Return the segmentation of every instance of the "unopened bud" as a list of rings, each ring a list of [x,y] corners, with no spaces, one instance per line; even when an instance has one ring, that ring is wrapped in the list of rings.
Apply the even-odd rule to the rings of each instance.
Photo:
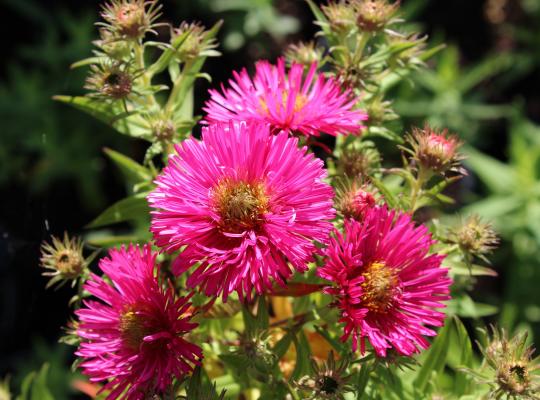
[[[133,78],[127,70],[127,66],[123,68],[121,64],[115,64],[111,65],[107,64],[91,65],[91,74],[87,79],[84,87],[94,93],[90,95],[95,96],[109,98],[116,100],[124,99],[131,94],[133,86]]]
[[[102,7],[101,17],[107,22],[103,26],[116,36],[123,38],[135,40],[142,39],[148,31],[152,31],[156,26],[155,21],[160,15],[161,4],[160,6],[156,0],[112,0]]]
[[[202,55],[215,55],[215,51],[209,53],[209,50],[213,50],[217,47],[217,43],[215,39],[207,40],[206,37],[208,32],[200,23],[192,23],[182,22],[180,26],[173,30],[171,37],[171,44],[176,50],[176,55],[180,61],[185,62],[196,58]]]
[[[340,175],[353,179],[367,177],[376,169],[380,166],[380,154],[375,148],[366,146],[359,148],[350,148],[343,151],[337,163],[338,171]]]
[[[386,0],[352,0],[352,5],[356,13],[356,21],[359,28],[364,31],[369,32],[375,32],[383,30],[391,21],[399,7],[399,2],[391,4]]]
[[[332,351],[330,351],[327,361],[320,365],[312,358],[312,364],[313,374],[310,376],[305,376],[299,379],[295,384],[298,389],[306,394],[311,399],[343,399],[344,394],[353,390],[348,383],[350,376],[345,374],[348,367],[348,360],[343,359],[337,364]]]
[[[423,129],[413,128],[413,133],[406,138],[412,149],[406,149],[413,157],[420,166],[435,173],[442,174],[448,171],[452,171],[460,173],[464,173],[459,167],[459,163],[464,157],[457,151],[463,143],[454,135],[449,135],[446,129],[439,132],[426,125]]]
[[[61,285],[67,281],[74,281],[82,274],[86,267],[86,263],[82,253],[83,245],[81,240],[77,238],[70,238],[65,232],[63,240],[52,235],[52,243],[44,242],[41,247],[41,266],[47,270],[43,275],[51,278],[47,285],[49,287],[57,283]]]
[[[349,182],[345,181],[345,183],[341,183],[340,187],[337,190],[337,202],[336,207],[345,219],[354,219],[358,221],[362,221],[366,212],[377,204],[377,191],[368,184],[358,185],[355,181]]]
[[[348,34],[355,25],[355,11],[348,1],[341,0],[339,1],[334,1],[322,6],[321,8],[329,22],[330,29],[338,34]]]
[[[153,124],[152,129],[153,136],[159,141],[169,142],[173,140],[176,134],[176,128],[174,122],[170,120],[158,120]]]
[[[472,215],[465,220],[461,225],[449,231],[449,241],[456,244],[464,251],[470,254],[482,257],[491,252],[496,248],[499,242],[499,239],[496,233],[493,229],[490,223],[482,222],[478,215]]]
[[[486,381],[494,388],[493,392],[495,398],[501,398],[504,396],[512,398],[534,399],[540,388],[540,378],[537,372],[540,367],[536,359],[533,359],[534,348],[531,346],[526,346],[527,336],[526,332],[515,336],[509,339],[505,331],[493,328],[493,335],[491,341],[486,350],[482,351],[484,355],[487,366],[491,368],[494,372],[494,379],[491,381]]]
[[[284,54],[286,59],[289,64],[297,63],[305,66],[309,66],[314,63],[320,64],[323,54],[322,49],[318,48],[314,42],[311,41],[306,43],[300,42],[296,44],[292,44],[287,47]]]

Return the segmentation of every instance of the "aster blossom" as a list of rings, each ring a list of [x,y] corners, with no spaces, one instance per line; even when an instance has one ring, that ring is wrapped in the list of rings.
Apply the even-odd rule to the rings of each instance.
[[[409,356],[430,345],[424,336],[433,336],[437,333],[424,325],[443,326],[444,313],[435,309],[444,307],[443,301],[448,300],[451,280],[447,275],[447,269],[440,267],[444,256],[428,253],[433,242],[425,225],[415,226],[409,215],[389,210],[385,205],[368,209],[361,223],[351,219],[346,221],[343,235],[336,230],[327,250],[327,263],[317,271],[319,276],[335,284],[324,290],[335,297],[335,303],[341,312],[340,322],[345,323],[342,341],[352,336],[353,351],[360,344],[361,353],[365,351],[365,338],[369,341],[378,356],[385,357],[388,349],[395,349],[399,354]]]
[[[231,122],[228,126],[218,124],[203,128],[202,141],[189,139],[176,146],[177,153],[170,156],[168,165],[156,181],[157,187],[147,198],[153,208],[151,228],[158,246],[171,253],[187,246],[174,262],[173,271],[179,275],[196,263],[200,263],[187,280],[187,285],[193,288],[198,287],[208,296],[223,296],[224,301],[234,290],[243,298],[250,298],[252,292],[262,293],[271,289],[274,282],[283,285],[294,269],[303,273],[317,249],[313,241],[326,243],[335,213],[332,207],[333,190],[323,180],[326,176],[322,161],[307,152],[307,147],[298,149],[298,138],[291,138],[284,132],[272,136],[268,125]]]
[[[358,134],[363,127],[361,122],[368,118],[364,111],[352,109],[357,101],[349,90],[342,90],[339,84],[332,78],[326,78],[317,72],[317,63],[312,63],[304,80],[304,68],[303,64],[293,63],[287,73],[284,60],[280,58],[275,66],[264,60],[257,62],[255,76],[251,79],[247,71],[233,72],[233,78],[229,82],[230,88],[222,87],[222,93],[213,89],[209,91],[211,97],[203,109],[208,113],[206,123],[221,122],[227,123],[229,120],[254,121],[269,123],[274,131],[281,131],[309,136],[319,136],[321,132],[333,135],[344,134]]]
[[[103,388],[111,392],[106,399],[143,399],[150,393],[164,393],[170,387],[173,377],[179,379],[191,372],[194,365],[198,364],[203,352],[200,348],[184,339],[183,335],[195,328],[197,324],[190,322],[189,308],[191,304],[188,297],[177,297],[171,284],[165,288],[159,283],[156,274],[156,255],[148,245],[141,248],[133,246],[110,250],[109,257],[101,260],[99,266],[110,280],[112,285],[93,273],[84,288],[99,300],[87,300],[84,307],[75,312],[79,319],[77,331],[82,341],[76,354],[83,359],[81,366],[85,374],[89,376],[91,381],[109,381]]]

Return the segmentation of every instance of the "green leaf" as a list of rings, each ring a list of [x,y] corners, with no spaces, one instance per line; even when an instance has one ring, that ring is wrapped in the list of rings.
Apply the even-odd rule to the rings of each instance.
[[[427,384],[431,379],[433,373],[439,373],[443,370],[446,360],[448,350],[450,325],[447,320],[445,325],[439,332],[431,347],[427,352],[427,356],[422,365],[418,371],[416,379],[414,381],[414,386],[417,391],[422,394],[426,393]]]
[[[69,105],[75,108],[85,112],[115,129],[120,133],[133,137],[149,139],[151,134],[151,129],[147,121],[134,111],[130,112],[125,111],[120,103],[107,103],[93,98],[81,96],[54,96],[53,99]]]
[[[517,176],[510,166],[506,165],[502,162],[495,159],[480,152],[469,146],[465,146],[464,152],[467,157],[464,163],[473,169],[473,170],[489,189],[493,192],[499,194],[511,193],[516,190],[517,180]]]
[[[51,393],[47,385],[47,375],[49,367],[49,364],[44,364],[38,372],[32,372],[25,377],[22,384],[21,389],[21,394],[15,400],[55,400]]]
[[[95,228],[126,221],[135,220],[145,217],[149,217],[150,210],[146,199],[147,193],[141,193],[121,200],[109,207],[90,223],[85,227],[90,228]]]
[[[108,148],[105,148],[104,151],[107,155],[119,168],[125,177],[130,183],[134,184],[143,182],[147,182],[152,180],[152,174],[149,170],[130,158],[120,153]]]
[[[272,353],[276,356],[276,362],[277,362],[285,355],[289,348],[293,340],[294,335],[294,331],[289,331],[276,343],[272,349]]]
[[[492,305],[474,302],[469,296],[465,294],[454,298],[448,303],[448,309],[458,315],[462,317],[479,318],[496,314],[498,312],[498,308]]]
[[[450,263],[451,273],[455,275],[468,276],[490,276],[494,277],[498,275],[496,271],[490,268],[486,267],[476,264],[472,264],[470,267],[465,264],[467,263],[454,261]]]
[[[400,203],[397,197],[389,190],[387,188],[383,182],[378,179],[374,177],[370,177],[370,180],[373,184],[381,193],[382,194],[385,201],[387,203],[390,208],[400,208]]]
[[[86,243],[92,246],[108,248],[117,246],[122,245],[126,245],[132,243],[140,243],[145,242],[151,238],[146,239],[133,235],[117,235],[119,236],[111,235],[104,235],[100,234],[98,235],[90,234],[85,239]]]
[[[296,362],[295,367],[293,371],[289,380],[292,381],[298,380],[301,376],[309,375],[311,372],[311,365],[310,358],[311,352],[309,344],[305,335],[301,330],[296,337],[295,335],[293,340],[295,344],[296,350]]]
[[[472,345],[468,333],[463,324],[458,317],[454,317],[453,320],[454,332],[453,336],[457,339],[456,342],[455,350],[457,350],[458,365],[463,366],[472,367],[473,355]],[[462,371],[458,370],[456,373],[456,377],[454,381],[453,394],[463,395],[469,392],[471,382],[469,376]],[[454,355],[454,352],[450,353]]]

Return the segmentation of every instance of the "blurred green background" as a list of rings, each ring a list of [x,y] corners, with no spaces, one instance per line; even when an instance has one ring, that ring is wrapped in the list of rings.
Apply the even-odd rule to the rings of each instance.
[[[0,376],[12,375],[12,387],[18,387],[26,372],[37,369],[45,361],[50,360],[50,387],[56,399],[74,397],[64,379],[71,360],[71,349],[55,343],[70,315],[66,304],[71,294],[68,288],[46,293],[38,265],[40,243],[51,234],[60,235],[65,230],[77,234],[84,233],[84,227],[101,209],[126,195],[122,181],[103,154],[102,147],[111,147],[139,160],[144,156],[145,144],[119,135],[86,115],[50,99],[55,94],[82,94],[86,70],[69,70],[70,64],[89,55],[97,32],[98,1],[0,0],[4,23],[0,25],[3,55],[0,70],[0,188],[2,195],[0,214]],[[467,143],[469,175],[451,189],[459,203],[449,211],[476,212],[493,222],[502,237],[501,247],[492,259],[499,278],[481,278],[474,292],[475,300],[497,306],[498,314],[486,315],[486,321],[499,322],[509,328],[526,327],[540,339],[540,152],[540,37],[540,0],[402,0],[403,12],[430,36],[432,44],[445,42],[448,46],[429,62],[430,68],[414,75],[394,91],[395,108],[403,118],[403,129],[428,121],[459,134]],[[227,80],[233,70],[252,65],[259,58],[275,59],[287,44],[312,38],[317,29],[312,23],[309,7],[301,0],[164,0],[164,19],[178,26],[181,20],[198,20],[209,26],[221,18],[226,22],[219,36],[224,57],[208,59],[205,70],[213,77],[214,85]],[[196,90],[196,109],[200,112],[209,84],[201,79]]]

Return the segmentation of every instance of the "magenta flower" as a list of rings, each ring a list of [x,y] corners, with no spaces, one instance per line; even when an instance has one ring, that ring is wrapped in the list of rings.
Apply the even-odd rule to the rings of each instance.
[[[284,61],[281,57],[275,66],[266,61],[258,61],[255,74],[253,81],[244,68],[240,73],[233,72],[234,79],[229,80],[230,88],[222,87],[222,94],[216,90],[210,90],[211,97],[204,109],[207,113],[206,123],[221,122],[228,123],[231,119],[249,122],[254,121],[269,123],[273,132],[281,131],[309,136],[319,136],[321,132],[333,135],[342,134],[358,134],[363,127],[362,122],[367,119],[367,113],[353,109],[357,99],[352,96],[349,90],[342,91],[339,84],[332,78],[327,79],[321,74],[317,74],[317,64],[312,64],[305,79],[303,79],[304,65],[294,63],[287,74]]]
[[[327,288],[326,292],[335,296],[337,306],[341,311],[341,322],[345,323],[343,342],[352,335],[354,352],[360,342],[361,352],[365,352],[365,337],[369,340],[377,355],[385,356],[388,349],[394,349],[400,354],[409,356],[430,345],[424,336],[433,336],[437,333],[424,325],[443,326],[445,314],[435,309],[444,307],[443,301],[448,300],[451,280],[447,275],[447,269],[441,267],[443,255],[428,255],[430,246],[433,242],[426,227],[422,225],[415,227],[410,215],[390,211],[385,206],[370,208],[365,215],[362,223],[351,219],[345,222],[344,235],[336,231],[327,250],[327,264],[318,270],[319,276],[333,282],[334,286]]]
[[[271,289],[274,281],[282,285],[292,274],[291,267],[303,273],[317,248],[313,241],[325,243],[332,225],[329,221],[335,216],[332,207],[333,189],[322,180],[327,176],[322,161],[307,152],[307,148],[298,149],[298,138],[290,138],[284,133],[271,136],[268,125],[237,123],[231,123],[227,126],[217,124],[203,128],[202,142],[191,138],[176,146],[177,154],[170,156],[168,165],[156,181],[157,187],[147,198],[154,209],[151,228],[158,246],[171,253],[187,246],[173,264],[173,272],[180,274],[196,263],[200,263],[187,280],[188,287],[199,287],[207,296],[222,295],[225,300],[232,291],[237,291],[241,298],[250,297],[252,292],[261,293]]]
[[[77,334],[83,339],[76,354],[84,359],[81,365],[84,373],[89,376],[91,381],[108,381],[103,390],[111,390],[106,399],[144,399],[146,395],[165,392],[171,384],[173,377],[180,378],[189,373],[203,355],[199,347],[185,340],[182,336],[195,328],[197,324],[190,322],[189,298],[183,297],[176,298],[172,285],[164,289],[157,280],[155,255],[148,244],[141,249],[134,246],[109,251],[109,257],[100,261],[100,269],[111,279],[112,285],[93,273],[84,288],[101,301],[87,300],[84,307],[75,312],[79,318]]]

